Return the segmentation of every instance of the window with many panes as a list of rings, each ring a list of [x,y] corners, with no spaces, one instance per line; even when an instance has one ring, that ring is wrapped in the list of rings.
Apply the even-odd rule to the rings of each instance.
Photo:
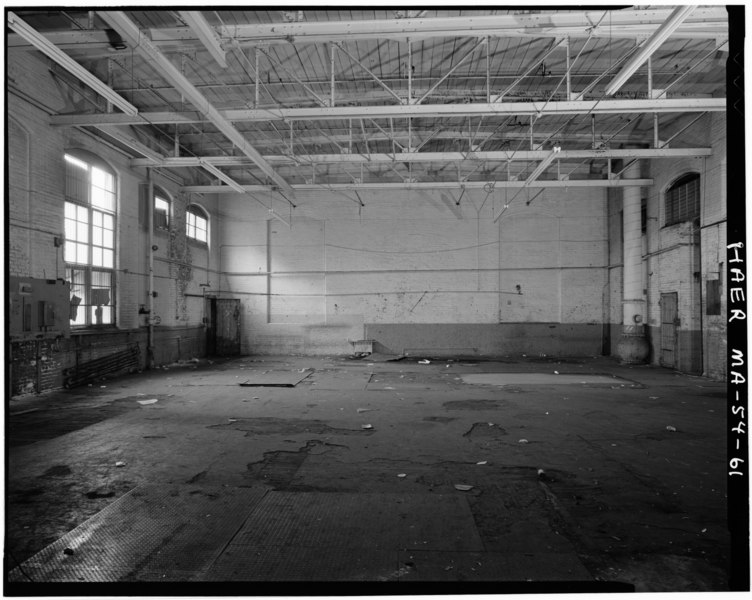
[[[186,233],[189,238],[202,243],[208,243],[208,215],[199,207],[195,205],[191,205],[187,208],[186,215]]]
[[[672,184],[667,190],[665,194],[665,226],[672,225],[696,219],[700,217],[700,175],[696,173],[691,173],[681,177]]]
[[[116,197],[114,173],[103,163],[92,156],[82,153],[66,153],[64,157],[66,168],[66,183],[64,217],[65,238],[64,258],[66,265],[66,278],[70,283],[71,304],[70,321],[72,326],[106,326],[115,324],[115,255]]]

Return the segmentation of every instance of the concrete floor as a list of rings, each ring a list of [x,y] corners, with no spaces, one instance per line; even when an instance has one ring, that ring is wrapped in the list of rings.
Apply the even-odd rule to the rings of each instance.
[[[649,366],[625,367],[608,358],[579,359],[519,358],[387,362],[377,356],[359,359],[296,357],[247,357],[184,365],[95,383],[87,387],[10,401],[6,514],[6,569],[11,588],[28,594],[33,582],[273,582],[314,581],[387,582],[429,582],[463,586],[485,581],[494,590],[546,583],[577,591],[616,581],[640,591],[704,591],[728,589],[729,538],[726,523],[725,468],[725,384]],[[246,387],[238,385],[256,376],[303,376],[305,368],[314,370],[294,387]]]

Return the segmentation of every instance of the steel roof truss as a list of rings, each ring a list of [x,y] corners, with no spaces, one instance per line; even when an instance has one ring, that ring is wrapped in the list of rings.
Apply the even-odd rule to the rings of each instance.
[[[145,37],[134,23],[121,11],[102,11],[97,13],[131,43],[138,52],[143,56],[167,79],[246,155],[253,160],[270,179],[293,196],[294,191],[285,180],[278,175],[269,164],[264,161],[260,153],[253,148],[231,122],[220,113],[208,100],[169,60],[152,42]]]

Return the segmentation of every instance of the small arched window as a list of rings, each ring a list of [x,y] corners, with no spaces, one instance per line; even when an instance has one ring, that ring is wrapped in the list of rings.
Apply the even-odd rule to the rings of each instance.
[[[186,213],[186,233],[189,238],[201,243],[208,244],[209,234],[209,221],[208,214],[199,206],[193,204],[188,206]]]
[[[665,192],[665,226],[672,225],[696,219],[700,217],[700,175],[697,173],[688,173],[675,181]]]

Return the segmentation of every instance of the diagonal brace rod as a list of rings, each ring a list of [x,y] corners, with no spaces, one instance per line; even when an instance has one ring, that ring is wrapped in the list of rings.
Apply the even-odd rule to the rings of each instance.
[[[341,50],[372,77],[376,82],[380,85],[390,94],[398,100],[401,105],[403,103],[403,99],[396,93],[377,76],[367,67],[347,50],[342,43],[336,42],[333,44]]]
[[[442,83],[458,68],[481,46],[486,43],[486,38],[481,38],[471,49],[468,53],[461,58],[454,66],[433,85],[417,100],[416,99],[415,104],[420,104],[426,98]]]

